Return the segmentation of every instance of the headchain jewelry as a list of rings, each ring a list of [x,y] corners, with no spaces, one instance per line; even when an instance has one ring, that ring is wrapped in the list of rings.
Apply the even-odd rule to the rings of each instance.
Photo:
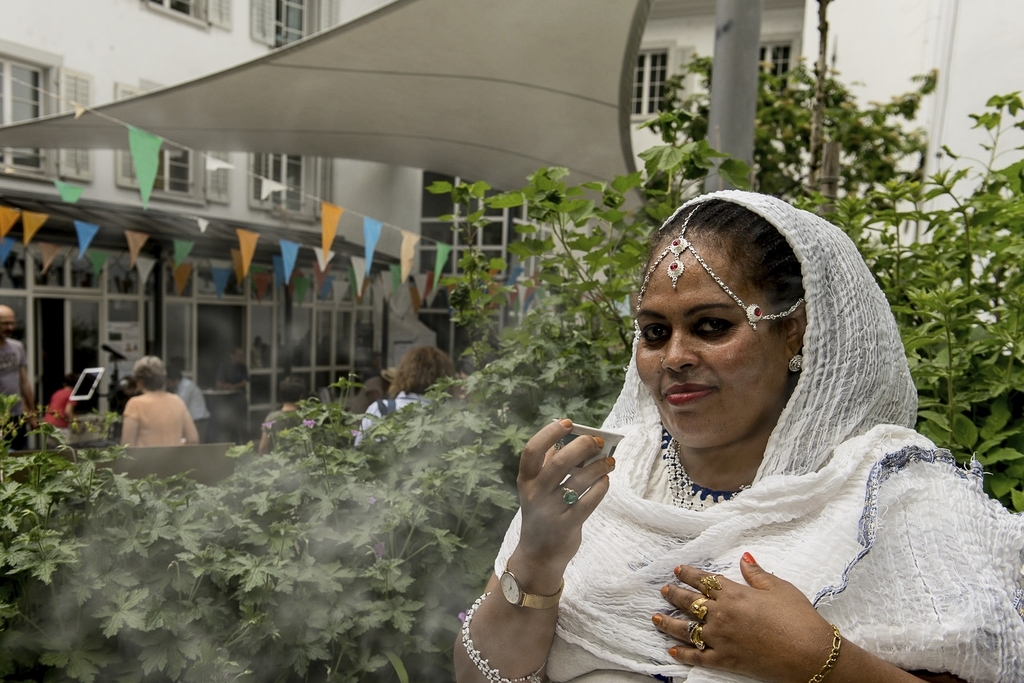
[[[691,217],[697,212],[696,206],[687,216],[678,234],[658,256],[647,271],[639,292],[637,302],[638,310],[641,304],[652,274],[671,252],[673,259],[667,266],[667,274],[671,280],[673,289],[676,289],[678,279],[684,273],[685,266],[681,259],[684,252],[689,251],[695,259],[728,296],[734,300],[745,313],[749,325],[756,331],[758,321],[769,321],[784,318],[790,315],[804,302],[803,298],[798,299],[790,308],[781,313],[765,314],[759,304],[745,304],[715,273],[694,248],[693,244],[684,237]],[[639,336],[638,322],[634,321],[634,329]]]

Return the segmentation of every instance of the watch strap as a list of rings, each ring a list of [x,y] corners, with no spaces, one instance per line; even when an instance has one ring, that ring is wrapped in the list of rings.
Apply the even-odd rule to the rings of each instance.
[[[555,594],[548,596],[544,596],[533,594],[523,592],[520,604],[521,606],[535,609],[548,609],[554,607],[558,604],[564,588],[564,578],[558,590]]]

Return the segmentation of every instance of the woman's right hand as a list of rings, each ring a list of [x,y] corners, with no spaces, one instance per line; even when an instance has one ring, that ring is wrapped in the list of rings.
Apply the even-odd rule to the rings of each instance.
[[[537,580],[549,586],[556,575],[560,579],[565,567],[579,549],[582,525],[602,500],[609,487],[608,473],[614,469],[615,461],[611,457],[598,460],[583,468],[579,467],[585,460],[599,454],[604,442],[597,437],[581,436],[560,448],[553,447],[571,432],[572,420],[564,419],[545,426],[530,439],[522,453],[517,481],[522,511],[522,524],[520,542],[509,564],[518,571],[530,574],[538,573]],[[572,496],[567,494],[566,489],[581,495],[576,502],[569,504]]]

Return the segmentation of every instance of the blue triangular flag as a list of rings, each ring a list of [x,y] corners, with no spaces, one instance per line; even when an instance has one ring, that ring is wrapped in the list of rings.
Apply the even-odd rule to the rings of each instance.
[[[273,255],[272,259],[274,274],[274,280],[275,288],[280,287],[284,284],[284,265],[282,257],[279,255]]]
[[[370,275],[374,253],[381,233],[382,223],[383,222],[364,216],[363,223],[364,240],[365,244],[366,276]]]
[[[0,268],[7,259],[15,243],[14,237],[5,237],[0,243]]]
[[[233,270],[226,268],[221,268],[213,267],[211,271],[215,286],[217,298],[221,299]]]
[[[88,223],[76,220],[74,221],[79,243],[79,251],[78,258],[79,260],[83,258],[91,243],[100,228],[98,225]]]
[[[292,273],[297,259],[298,250],[301,245],[299,243],[283,239],[279,240],[282,255],[283,265],[283,276],[285,284],[290,282]]]
[[[332,274],[326,276],[320,290],[321,299],[326,300],[328,297],[328,293],[332,291],[335,278],[336,277]]]
[[[517,265],[512,268],[509,274],[505,284],[507,285],[511,285],[515,284],[519,276],[523,273],[524,269],[521,265]]]

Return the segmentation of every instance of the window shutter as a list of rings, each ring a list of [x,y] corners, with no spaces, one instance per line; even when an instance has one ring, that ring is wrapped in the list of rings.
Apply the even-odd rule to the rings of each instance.
[[[206,175],[206,198],[208,202],[230,204],[230,169],[220,169],[215,171],[205,171]],[[225,161],[229,161],[228,154],[224,153],[206,152],[210,156]]]
[[[251,0],[251,36],[254,41],[273,47],[275,43],[275,0]]]
[[[61,70],[59,87],[62,98],[60,107],[65,111],[72,111],[74,107],[73,103],[88,106],[91,102],[91,91],[92,87],[91,78],[86,75],[66,70]],[[90,150],[65,150],[59,151],[59,175],[64,178],[86,181],[91,181],[93,177]]]
[[[340,0],[321,0],[320,5],[320,13],[319,30],[325,30],[340,23]]]
[[[221,28],[228,30],[232,29],[231,10],[231,0],[209,0],[208,9],[208,19],[210,23]]]

